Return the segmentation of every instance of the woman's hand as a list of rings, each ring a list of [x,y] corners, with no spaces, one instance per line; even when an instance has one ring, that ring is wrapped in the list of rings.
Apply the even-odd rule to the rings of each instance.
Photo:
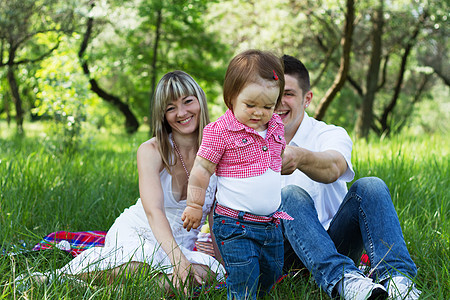
[[[191,263],[184,257],[174,266],[172,277],[172,282],[174,286],[177,290],[183,288],[185,294],[189,293],[188,292],[188,288],[189,280],[193,279],[193,283],[197,282],[199,285],[203,284],[203,280]]]

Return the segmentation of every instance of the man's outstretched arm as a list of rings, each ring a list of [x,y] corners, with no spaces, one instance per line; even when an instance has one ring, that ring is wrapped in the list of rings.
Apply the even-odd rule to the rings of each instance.
[[[300,147],[287,145],[282,158],[282,175],[288,175],[292,173],[297,169],[298,169],[312,179],[312,180],[323,183],[331,183],[337,180],[347,169],[348,165],[343,155],[337,151],[333,150],[329,150],[321,152],[314,152]]]

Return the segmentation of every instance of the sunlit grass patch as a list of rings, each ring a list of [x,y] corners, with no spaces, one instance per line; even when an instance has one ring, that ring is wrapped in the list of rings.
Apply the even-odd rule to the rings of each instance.
[[[47,135],[46,124],[26,124],[25,136],[16,136],[12,130],[5,131],[6,123],[0,123],[2,129],[0,136],[0,243],[7,247],[24,242],[29,250],[49,232],[62,231],[107,230],[123,209],[135,203],[139,196],[136,154],[137,147],[149,137],[147,131],[141,131],[131,137],[118,132],[97,131],[87,127],[76,152],[66,152],[54,146],[58,141],[56,136]],[[411,256],[419,268],[417,282],[424,295],[431,299],[445,299],[450,292],[450,272],[448,267],[450,243],[449,141],[440,135],[430,136],[399,136],[381,139],[372,137],[369,141],[362,140],[355,142],[352,161],[356,174],[356,179],[366,176],[376,176],[382,178],[389,187]],[[105,283],[92,284],[88,287],[59,283],[34,287],[26,294],[29,299],[65,298],[70,299],[149,299],[165,297],[153,279],[138,275],[127,277],[122,288]],[[12,281],[17,275],[31,270],[42,272],[62,267],[72,257],[59,250],[46,250],[36,253],[14,256],[0,256],[0,298],[20,297],[13,288]],[[286,277],[266,299],[329,299],[309,277]],[[223,299],[227,295],[223,289],[200,294],[199,299]],[[175,298],[183,298],[184,294],[180,291]]]

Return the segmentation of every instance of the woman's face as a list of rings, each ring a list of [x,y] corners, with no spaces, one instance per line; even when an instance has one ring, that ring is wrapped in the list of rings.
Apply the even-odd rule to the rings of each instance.
[[[194,95],[187,96],[181,97],[174,101],[168,104],[165,111],[165,118],[172,130],[178,132],[182,134],[189,134],[193,133],[198,129],[199,123],[199,116],[201,111],[199,101]]]

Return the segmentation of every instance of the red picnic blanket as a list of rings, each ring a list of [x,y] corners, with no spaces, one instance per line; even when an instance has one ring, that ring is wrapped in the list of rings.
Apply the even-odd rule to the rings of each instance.
[[[78,254],[87,249],[96,246],[104,246],[106,231],[87,231],[77,232],[59,231],[57,232],[53,232],[45,236],[39,243],[34,246],[33,251],[48,249],[54,247],[56,247],[60,249],[69,252],[75,258]]]

